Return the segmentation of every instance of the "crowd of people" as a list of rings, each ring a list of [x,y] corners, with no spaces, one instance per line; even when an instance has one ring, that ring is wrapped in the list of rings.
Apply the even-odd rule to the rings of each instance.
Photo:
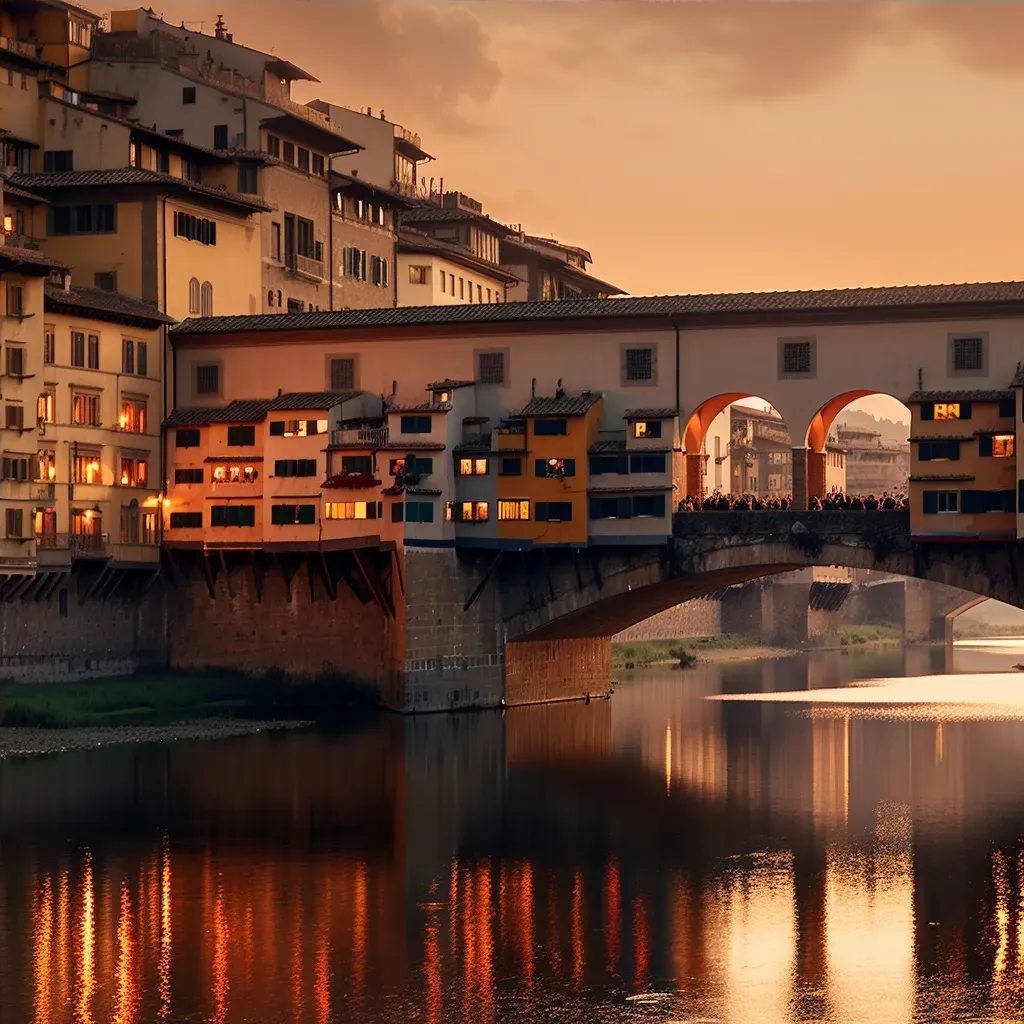
[[[717,491],[702,498],[688,496],[680,502],[678,511],[727,511],[786,510],[792,507],[792,498],[787,496],[763,498],[753,494],[727,494]],[[909,508],[909,498],[903,493],[893,494],[885,490],[880,497],[873,495],[848,495],[842,492],[832,492],[822,497],[813,496],[808,499],[808,510],[838,511],[843,510],[893,510]]]

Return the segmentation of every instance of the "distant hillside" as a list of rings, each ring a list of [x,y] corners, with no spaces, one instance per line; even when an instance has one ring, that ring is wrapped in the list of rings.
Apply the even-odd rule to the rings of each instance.
[[[840,413],[835,422],[837,428],[841,426],[859,430],[871,430],[881,434],[883,442],[897,444],[904,444],[909,436],[909,424],[898,422],[885,418],[877,418],[864,411],[847,409]]]

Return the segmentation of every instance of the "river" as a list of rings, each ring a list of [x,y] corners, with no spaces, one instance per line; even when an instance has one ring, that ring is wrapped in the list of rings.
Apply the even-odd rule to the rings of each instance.
[[[1024,693],[1024,675],[984,675],[1024,661],[1024,645],[958,646],[948,666],[942,648],[862,650],[644,672],[620,680],[610,701],[411,719],[384,716],[342,733],[277,732],[225,739],[114,747],[0,762],[0,1019],[5,1024],[209,1021],[225,1024],[508,1022],[792,1022],[1017,1021],[1024,1005]],[[838,690],[823,702],[794,701],[787,692]],[[863,701],[863,679],[888,679],[872,702]]]

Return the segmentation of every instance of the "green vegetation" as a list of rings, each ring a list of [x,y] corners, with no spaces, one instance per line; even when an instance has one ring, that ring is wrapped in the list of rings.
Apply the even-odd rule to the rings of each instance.
[[[875,625],[868,625],[850,626],[841,626],[838,632],[840,646],[845,647],[884,642],[902,642],[904,638],[904,631],[898,627]]]
[[[963,615],[954,619],[953,631],[955,639],[982,639],[998,637],[1019,637],[1024,636],[1024,626],[1018,623],[997,623],[972,620],[964,620]]]
[[[132,676],[71,683],[37,684],[0,683],[0,725],[10,727],[65,728],[125,725],[162,725],[206,718],[227,718],[330,721],[368,712],[377,706],[376,692],[338,676],[323,675],[312,679],[291,680],[281,671],[271,671],[258,676],[235,671],[179,673],[165,672],[142,673]]]
[[[612,644],[612,667],[623,669],[645,668],[657,663],[676,662],[682,667],[693,665],[698,659],[699,652],[718,650],[731,650],[761,646],[757,640],[737,635],[725,634],[713,636]]]

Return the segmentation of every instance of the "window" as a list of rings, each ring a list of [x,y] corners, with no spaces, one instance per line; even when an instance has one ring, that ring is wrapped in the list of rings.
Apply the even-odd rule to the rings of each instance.
[[[282,157],[283,161],[294,166],[295,160],[295,147],[293,143],[285,141],[282,144]]]
[[[431,432],[431,425],[432,417],[428,415],[402,415],[400,423],[400,431],[404,434],[427,434]]]
[[[6,289],[6,311],[8,316],[17,317],[21,317],[24,311],[23,288],[19,285],[7,284]]]
[[[314,222],[306,218],[296,217],[296,249],[297,253],[309,258],[315,258],[315,248],[314,244],[315,236]]]
[[[174,235],[206,245],[213,246],[217,245],[216,236],[217,221],[206,218],[201,218],[183,211],[174,211],[173,220]]]
[[[455,290],[455,278],[454,274],[449,274],[449,292],[454,298]]]
[[[630,473],[665,473],[666,461],[665,454],[658,454],[635,454],[630,456]]]
[[[632,498],[632,517],[664,517],[666,504],[665,495],[660,494],[656,495],[637,495]]]
[[[654,378],[654,349],[650,347],[644,347],[624,346],[622,350],[622,375],[623,383],[652,382]]]
[[[189,280],[189,312],[192,314],[199,314],[201,307],[201,289],[200,282],[194,277]]]
[[[100,398],[99,394],[73,393],[72,398],[72,424],[79,425],[100,426]]]
[[[0,465],[0,477],[5,480],[16,481],[27,481],[29,472],[29,460],[26,456],[21,458],[17,457],[4,456]]]
[[[55,206],[48,209],[48,232],[53,235],[61,235],[91,233],[111,233],[115,231],[115,204],[99,204],[94,206]]]
[[[967,419],[971,418],[972,407],[970,403],[950,402],[946,403],[934,403],[931,408],[932,416],[922,416],[923,419],[932,419],[940,421]]]
[[[74,155],[73,150],[57,150],[44,152],[44,172],[66,172],[74,170]]]
[[[73,483],[80,484],[102,484],[102,472],[98,454],[87,454],[79,452],[72,460],[72,473]]]
[[[272,156],[276,158],[280,158],[281,150],[281,141],[278,137],[268,133],[267,140],[267,152]]]
[[[85,49],[89,49],[91,45],[92,26],[88,23],[74,18],[69,18],[68,23],[68,41],[77,46]]]
[[[197,529],[202,527],[202,512],[172,512],[170,516],[170,521],[169,526],[173,529],[181,529],[188,528]]]
[[[130,375],[134,375],[135,371],[135,345],[133,340],[127,339],[123,339],[122,348],[122,373]]]
[[[388,283],[388,262],[385,258],[374,256],[371,260],[371,280],[374,285],[380,287],[387,287]]]
[[[281,224],[277,222],[271,222],[271,255],[274,260],[280,262],[282,258]]]
[[[175,446],[179,448],[184,448],[199,447],[200,443],[200,430],[196,428],[182,428],[175,431]]]
[[[518,457],[502,457],[499,462],[499,475],[506,476],[522,476],[522,459]]]
[[[274,504],[271,510],[271,524],[276,525],[312,525],[316,523],[316,506],[312,504],[295,505],[289,504]]]
[[[8,403],[5,408],[5,428],[12,430],[22,430],[24,418],[23,407],[19,405]]]
[[[567,433],[567,420],[563,419],[538,419],[533,421],[533,431],[535,436],[565,436]]]
[[[391,521],[394,523],[402,523],[404,516],[404,504],[400,502],[396,502],[392,504],[391,511]]]
[[[371,474],[373,471],[373,460],[371,456],[357,455],[343,455],[341,462],[341,469],[343,473],[352,474]]]
[[[813,339],[779,339],[779,377],[804,376],[812,376],[815,371],[815,343]]]
[[[429,283],[429,266],[423,265],[409,265],[409,280],[411,284],[417,284],[424,285]],[[444,276],[442,273],[441,280],[442,291],[444,291]]]
[[[120,472],[119,481],[121,486],[146,487],[148,480],[148,464],[146,458],[122,457],[120,461]]]
[[[132,506],[122,506],[120,512],[120,539],[122,544],[155,544],[157,539],[156,520],[156,513],[152,511],[144,511],[138,508],[137,502],[133,501]]]
[[[140,341],[136,343],[136,352],[137,356],[136,367],[137,376],[144,377],[148,376],[148,343]]]
[[[505,383],[505,352],[479,352],[477,356],[478,381],[482,384],[490,384],[501,385]]]
[[[459,297],[461,301],[465,297],[464,290],[464,280],[461,276],[458,280],[459,282]]]
[[[7,538],[14,539],[21,539],[23,536],[23,509],[18,509],[9,508],[5,510],[5,534]]]
[[[572,502],[535,502],[535,519],[539,522],[572,522]]]
[[[251,527],[255,525],[255,505],[231,505],[219,506],[213,505],[211,509],[211,527]]]
[[[24,375],[25,355],[24,348],[18,344],[18,346],[7,344],[5,352],[6,375],[10,377],[16,377],[20,378]]]
[[[94,334],[87,335],[87,359],[88,369],[99,369],[99,336]]]
[[[201,166],[198,161],[182,158],[181,164],[182,172],[182,176],[185,180],[197,182],[201,182]]]
[[[525,521],[530,519],[530,501],[526,499],[514,499],[510,500],[498,500],[498,517],[499,521]]]
[[[94,283],[95,287],[101,290],[113,292],[117,290],[117,275],[116,271],[110,271],[106,272],[96,272],[94,275]]]
[[[467,281],[468,301],[471,305],[473,301],[473,281]]]
[[[182,88],[182,105],[192,105],[196,103],[196,88],[193,86],[187,86]]]
[[[206,317],[213,317],[213,287],[211,282],[207,281],[201,285],[201,316]]]
[[[230,447],[246,447],[255,445],[255,427],[251,425],[241,425],[239,426],[229,426],[227,430],[227,445]]]
[[[184,468],[180,469],[176,469],[174,480],[175,484],[201,484],[204,480],[204,472],[203,468]]]
[[[202,365],[196,366],[196,394],[204,394],[215,395],[220,392],[220,365]]]
[[[55,328],[51,326],[46,326],[44,332],[44,349],[43,358],[44,364],[51,365],[55,363],[56,355]]]
[[[477,302],[482,304],[483,300],[483,286],[479,284],[477,286]]]
[[[960,492],[960,511],[965,514],[981,514],[1005,512],[1016,512],[1016,493],[1011,490],[965,490]]]
[[[258,192],[258,174],[256,165],[245,163],[238,166],[238,178],[237,189],[239,193],[254,193]]]
[[[299,420],[271,421],[269,427],[270,436],[296,437],[314,436],[320,434],[326,434],[328,429],[328,421],[324,419],[309,420]]]
[[[662,436],[662,423],[659,421],[639,421],[634,423],[634,438],[660,439]]]
[[[275,460],[274,469],[274,475],[278,477],[312,477],[317,476],[317,459],[292,459],[290,460]]]
[[[458,471],[460,476],[478,476],[487,475],[489,471],[489,460],[486,458],[459,458]]]
[[[228,149],[228,124],[216,124],[213,130],[213,148],[217,150]]]
[[[330,389],[336,391],[347,391],[355,389],[355,358],[332,358],[329,365],[330,375]]]
[[[960,460],[960,441],[937,441],[919,442],[918,449],[918,457],[920,461],[935,461]]]
[[[382,518],[383,502],[325,502],[324,518],[334,520],[373,520]]]
[[[589,463],[590,475],[598,475],[613,474],[626,475],[629,471],[629,455],[624,453],[615,455],[598,455],[590,456]]]
[[[299,170],[309,173],[310,169],[310,150],[299,146],[298,151],[298,166]]]
[[[1012,398],[1000,400],[999,405],[999,414],[1000,418],[1014,418],[1016,411],[1016,400]]]
[[[119,426],[122,431],[141,433],[145,433],[147,425],[147,404],[146,400],[122,398],[119,417]]]
[[[314,153],[312,155],[312,173],[323,178],[326,173],[326,163],[325,158],[322,154]]]
[[[428,476],[432,474],[433,459],[410,455],[406,457],[391,460],[389,466],[389,473],[393,476],[403,472],[409,475]]]
[[[254,483],[259,474],[255,467],[234,465],[229,466],[219,465],[213,468],[211,481],[215,484],[221,484]]]
[[[953,373],[972,374],[984,373],[985,368],[985,336],[964,336],[951,338],[951,355],[952,369]]]
[[[37,400],[37,422],[50,423],[55,422],[56,392],[52,389],[48,389],[40,393]]]
[[[485,501],[467,501],[463,502],[446,502],[446,520],[458,522],[486,522],[489,518],[489,503]]]
[[[412,523],[430,523],[434,522],[434,504],[431,502],[407,502],[405,504],[405,521]]]
[[[169,174],[170,170],[170,155],[168,151],[164,150],[158,150],[156,156],[157,171],[160,173]]]
[[[979,455],[984,456],[989,456],[998,458],[1013,457],[1015,453],[1015,434],[998,434],[996,435],[982,435],[979,439]]]
[[[589,506],[589,516],[591,520],[625,519],[631,518],[632,514],[631,498],[627,497],[600,497],[590,499]]]
[[[56,476],[56,451],[53,449],[46,449],[37,451],[37,473],[36,480],[43,482],[49,482],[55,480]]]
[[[535,475],[539,478],[562,478],[575,476],[575,459],[548,458],[550,459],[535,459]]]

